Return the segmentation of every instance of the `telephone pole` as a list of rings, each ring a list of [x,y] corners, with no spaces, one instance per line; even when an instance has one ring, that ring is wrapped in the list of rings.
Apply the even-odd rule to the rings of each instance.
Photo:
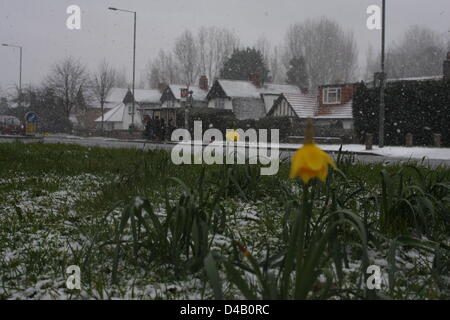
[[[379,118],[379,148],[384,148],[384,139],[385,109],[385,86],[386,82],[385,65],[385,38],[386,14],[385,9],[386,11],[386,4],[384,0],[382,2],[382,21],[381,44],[381,64],[380,87],[380,95]]]

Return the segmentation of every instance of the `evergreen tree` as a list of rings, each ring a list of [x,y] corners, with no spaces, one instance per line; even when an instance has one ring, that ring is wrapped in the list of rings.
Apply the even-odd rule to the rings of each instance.
[[[301,56],[299,57],[295,57],[291,59],[287,73],[287,83],[289,84],[298,86],[302,91],[307,91],[309,87],[309,80],[306,65],[305,59]]]
[[[269,71],[267,67],[264,62],[264,58],[262,54],[259,50],[252,48],[241,49],[243,50],[236,49],[228,60],[226,60],[220,74],[222,79],[239,80],[249,80],[253,76],[257,75],[262,82],[270,81],[269,76]]]

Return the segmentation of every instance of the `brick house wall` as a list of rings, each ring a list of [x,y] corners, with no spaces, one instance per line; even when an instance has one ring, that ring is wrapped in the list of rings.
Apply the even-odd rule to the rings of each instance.
[[[93,130],[97,127],[96,126],[95,120],[100,117],[102,113],[100,108],[90,108],[86,110],[85,119],[86,129],[89,130]],[[105,114],[108,110],[110,109],[105,109]]]
[[[346,104],[347,103],[351,100],[352,100],[354,92],[354,85],[350,84],[345,84],[347,85],[324,86],[319,88],[319,116],[321,114],[320,110],[323,108],[331,107],[335,107]],[[341,88],[341,103],[339,104],[324,104],[323,97],[323,93],[325,88]]]

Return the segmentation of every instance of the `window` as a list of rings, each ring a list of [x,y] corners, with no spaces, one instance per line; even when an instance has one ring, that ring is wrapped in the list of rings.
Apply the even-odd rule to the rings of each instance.
[[[341,88],[324,88],[323,91],[323,104],[340,104],[341,102]]]
[[[222,109],[226,108],[225,107],[225,100],[220,98],[216,99],[215,100],[215,108]]]

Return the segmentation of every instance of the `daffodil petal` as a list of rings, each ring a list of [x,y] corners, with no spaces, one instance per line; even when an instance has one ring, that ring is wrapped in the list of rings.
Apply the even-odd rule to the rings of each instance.
[[[299,172],[301,179],[305,182],[303,183],[308,183],[309,181],[310,180],[316,176],[316,174],[315,172],[305,168],[301,168]]]
[[[290,176],[291,179],[297,177],[295,176],[299,176],[299,172],[300,168],[304,166],[303,150],[302,149],[298,149],[295,153],[292,159],[291,165]]]
[[[320,170],[323,164],[323,158],[322,151],[318,148],[314,146],[310,146],[305,150],[304,154],[307,165],[311,170]]]

